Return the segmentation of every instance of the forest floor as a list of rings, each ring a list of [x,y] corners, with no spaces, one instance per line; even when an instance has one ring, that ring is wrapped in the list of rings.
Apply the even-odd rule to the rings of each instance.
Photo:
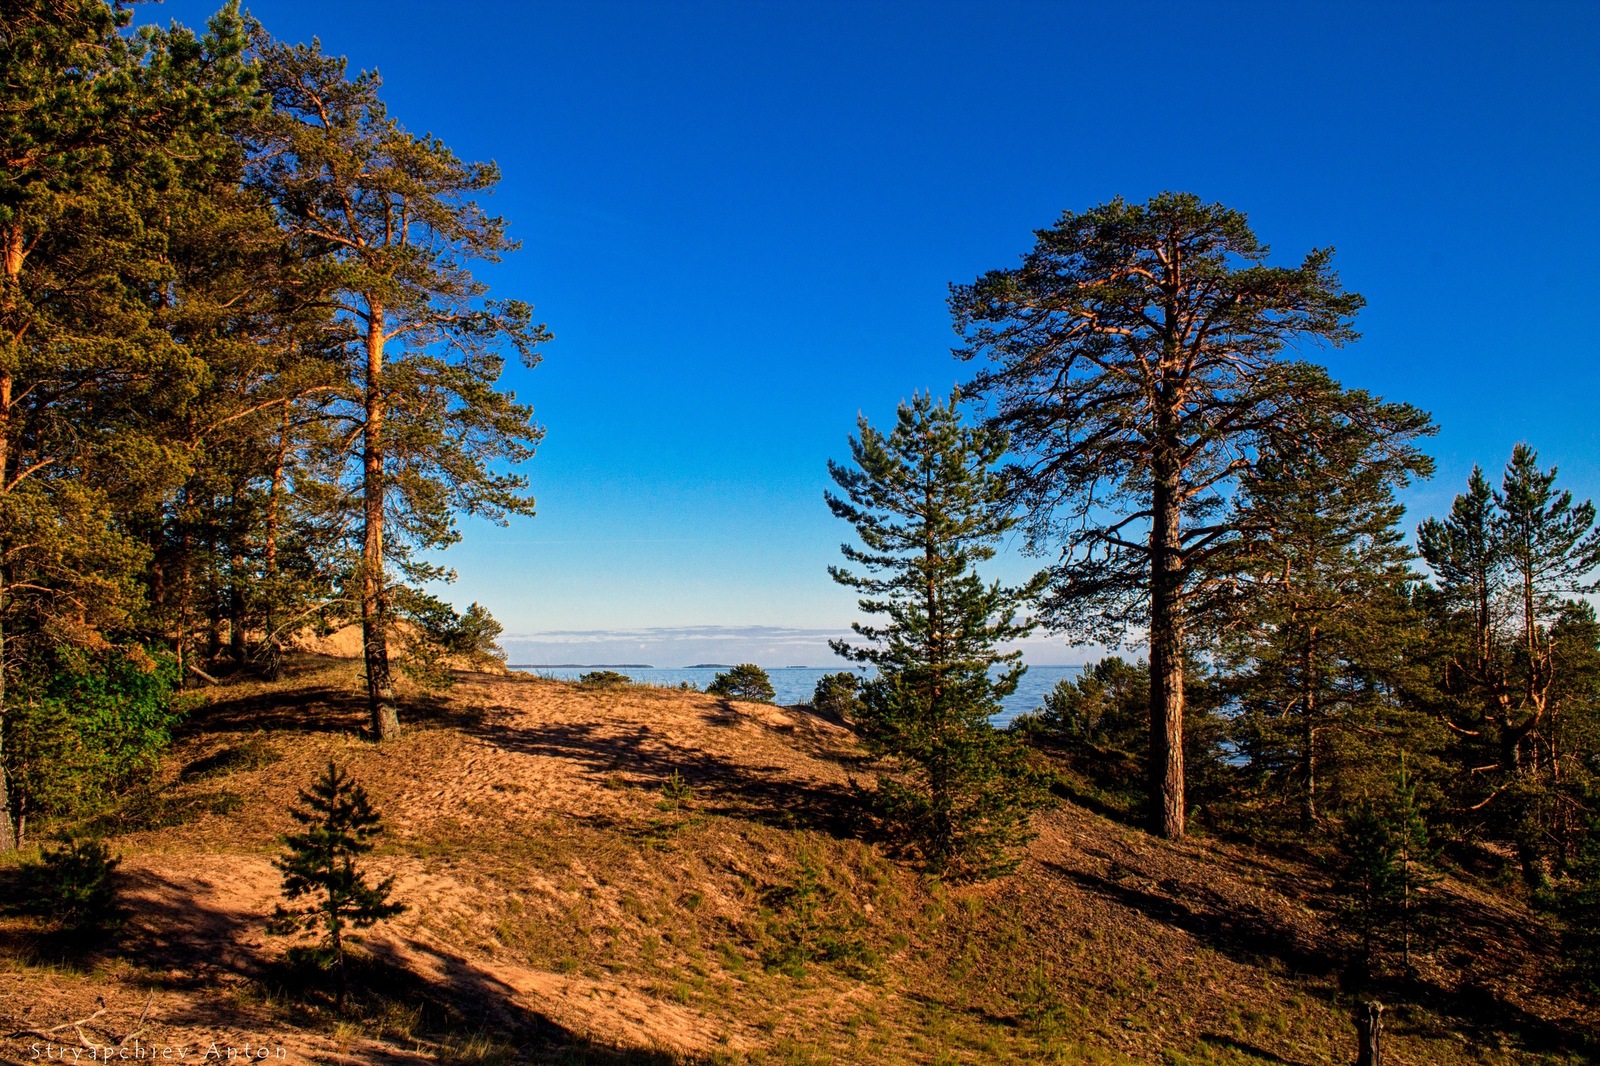
[[[210,690],[156,776],[94,825],[120,854],[127,922],[104,942],[69,951],[26,917],[0,917],[0,1058],[17,1062],[122,1060],[260,1060],[297,1063],[1143,1063],[1334,1064],[1354,1061],[1353,998],[1342,990],[1331,883],[1317,864],[1261,845],[1201,836],[1173,845],[1068,801],[1036,816],[1037,835],[1016,875],[978,886],[950,886],[922,875],[860,836],[852,781],[869,782],[872,768],[847,728],[807,712],[638,686],[606,691],[519,675],[465,674],[442,695],[409,701],[407,734],[381,747],[365,743],[358,663],[303,655],[278,683],[242,681]],[[1386,1063],[1576,1063],[1596,1060],[1600,1011],[1563,987],[1548,923],[1503,888],[1456,876],[1440,885],[1454,932],[1377,990],[1389,1007]],[[265,932],[281,883],[273,864],[295,795],[331,758],[364,784],[389,828],[369,863],[408,911],[366,932],[345,1011],[334,1011],[329,989],[285,960],[292,942]]]

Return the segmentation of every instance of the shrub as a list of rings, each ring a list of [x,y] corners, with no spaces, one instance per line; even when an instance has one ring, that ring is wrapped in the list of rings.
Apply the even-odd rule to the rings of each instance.
[[[751,702],[771,703],[776,696],[767,673],[757,665],[745,663],[735,666],[726,672],[717,674],[706,690],[711,695]]]
[[[821,714],[847,720],[854,718],[861,708],[860,692],[862,680],[857,674],[847,671],[828,674],[818,680],[811,701],[812,708]]]
[[[111,857],[104,843],[97,838],[65,839],[59,846],[45,849],[40,861],[23,868],[22,909],[52,921],[64,931],[76,934],[100,932],[115,924],[117,916],[115,870],[121,859]]]
[[[496,643],[504,627],[479,603],[472,603],[465,612],[457,612],[453,606],[435,596],[417,589],[401,586],[395,590],[394,612],[411,627],[404,631],[405,654],[400,668],[417,683],[429,688],[449,688],[454,682],[453,670],[459,668],[497,668],[505,663],[505,654]]]
[[[1042,709],[1043,723],[1069,745],[1084,747],[1102,747],[1131,752],[1141,751],[1148,734],[1149,696],[1149,671],[1146,663],[1130,664],[1114,655],[1090,665],[1075,679],[1061,679],[1045,698]]]
[[[663,782],[660,788],[662,799],[659,805],[662,809],[675,809],[693,797],[693,787],[686,781],[678,770],[674,769]]]
[[[24,673],[8,693],[3,768],[9,781],[19,833],[25,832],[30,817],[77,815],[101,806],[151,765],[166,746],[183,711],[175,699],[178,680],[177,664],[171,656],[134,645],[92,653],[76,649],[59,649],[35,670]]]
[[[618,671],[608,670],[597,670],[580,675],[578,683],[586,687],[599,688],[620,688],[632,684],[632,679]]]

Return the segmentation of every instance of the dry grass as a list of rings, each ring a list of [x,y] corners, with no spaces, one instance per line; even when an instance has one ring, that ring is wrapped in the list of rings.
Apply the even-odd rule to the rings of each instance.
[[[507,675],[467,674],[443,697],[410,700],[408,734],[382,748],[365,743],[356,663],[306,657],[278,684],[242,682],[217,690],[149,785],[97,821],[123,855],[130,922],[114,939],[86,954],[65,952],[21,918],[0,919],[0,1029],[41,1031],[105,1008],[85,1037],[111,1043],[143,1024],[145,1045],[267,1044],[298,1062],[845,1063],[1342,1063],[1352,1059],[1349,999],[1339,988],[1337,944],[1327,929],[1330,887],[1315,867],[1243,844],[1201,839],[1170,846],[1069,803],[1039,817],[1040,834],[1017,876],[990,885],[953,887],[922,877],[856,836],[851,780],[866,764],[847,730],[800,712],[643,687],[607,690]],[[1389,1052],[1400,1063],[1581,1063],[1596,1013],[1542,968],[1552,954],[1548,930],[1520,905],[1480,887],[1449,882],[1459,933],[1383,994],[1395,1004]],[[331,757],[364,783],[392,827],[373,863],[411,910],[370,934],[351,1009],[336,1015],[328,993],[284,962],[285,945],[262,928],[278,892],[272,857],[295,793]],[[0,1054],[26,1061],[34,1036],[0,1038]]]

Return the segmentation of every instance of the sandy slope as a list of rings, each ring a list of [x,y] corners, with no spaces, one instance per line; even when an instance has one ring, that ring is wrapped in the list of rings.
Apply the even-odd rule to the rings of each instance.
[[[0,947],[21,959],[0,972],[1,1055],[28,1062],[48,1029],[59,1044],[185,1047],[189,1056],[265,1044],[273,1061],[375,1063],[405,1060],[619,1062],[716,1061],[831,1062],[1151,1061],[1332,1063],[1346,1060],[1349,1030],[1334,971],[1326,879],[1308,867],[1237,844],[1197,841],[1171,846],[1069,804],[1041,816],[1028,860],[1014,878],[986,886],[947,890],[857,840],[851,782],[871,772],[847,728],[808,713],[659,689],[596,690],[516,675],[467,675],[442,698],[412,702],[408,734],[382,749],[358,739],[362,716],[354,663],[306,659],[279,685],[241,683],[216,691],[139,808],[115,821],[131,918],[122,934],[75,968],[40,964],[50,953],[24,923],[0,926]],[[288,944],[264,931],[279,890],[272,858],[296,789],[332,758],[365,784],[391,828],[371,865],[409,911],[366,934],[380,996],[343,1022],[297,989],[281,961]],[[1467,885],[1451,884],[1465,945],[1427,957],[1392,1047],[1403,1062],[1455,1062],[1472,1046],[1485,1062],[1563,1061],[1594,1015],[1541,972],[1549,935],[1523,911]],[[220,752],[265,751],[263,764],[204,774]],[[676,774],[691,790],[684,802],[667,802],[661,787]],[[1462,964],[1490,960],[1470,980]]]

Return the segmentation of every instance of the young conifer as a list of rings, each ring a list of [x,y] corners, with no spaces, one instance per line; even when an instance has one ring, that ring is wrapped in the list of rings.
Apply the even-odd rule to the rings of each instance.
[[[372,839],[383,831],[381,817],[373,810],[365,790],[330,760],[326,772],[298,795],[302,806],[291,808],[290,815],[307,830],[286,837],[288,852],[274,862],[284,875],[282,891],[286,901],[309,900],[294,907],[279,906],[268,929],[279,934],[320,930],[322,938],[318,962],[335,970],[338,978],[337,1006],[342,1009],[346,992],[346,928],[365,928],[404,912],[405,906],[389,901],[393,877],[372,885],[357,864],[358,858],[374,849]]]
[[[1345,818],[1339,843],[1338,878],[1345,898],[1341,918],[1346,929],[1357,939],[1356,971],[1364,980],[1385,952],[1397,949],[1405,966],[1411,966],[1411,953],[1427,931],[1433,901],[1429,891],[1439,878],[1433,871],[1438,852],[1430,843],[1429,832],[1414,781],[1402,765],[1390,796],[1378,803],[1366,798]]]
[[[1039,578],[1018,589],[983,582],[974,567],[994,556],[994,545],[1015,523],[1002,480],[992,469],[1006,449],[1004,433],[962,425],[954,394],[946,405],[920,394],[899,408],[896,428],[886,436],[861,419],[859,437],[851,440],[853,467],[830,463],[830,474],[845,495],[826,497],[833,514],[852,523],[864,547],[842,546],[843,555],[866,573],[831,567],[833,579],[862,593],[861,610],[885,623],[852,626],[865,643],[833,642],[836,653],[876,667],[877,677],[863,687],[858,722],[866,741],[905,771],[878,779],[881,811],[934,868],[969,875],[997,874],[1015,864],[1007,851],[1028,837],[1028,812],[1042,797],[1016,743],[989,723],[1004,697],[1014,691],[1023,671],[1019,652],[1001,653],[997,645],[1027,634],[1033,624],[1016,619],[1017,610],[1041,585]]]

